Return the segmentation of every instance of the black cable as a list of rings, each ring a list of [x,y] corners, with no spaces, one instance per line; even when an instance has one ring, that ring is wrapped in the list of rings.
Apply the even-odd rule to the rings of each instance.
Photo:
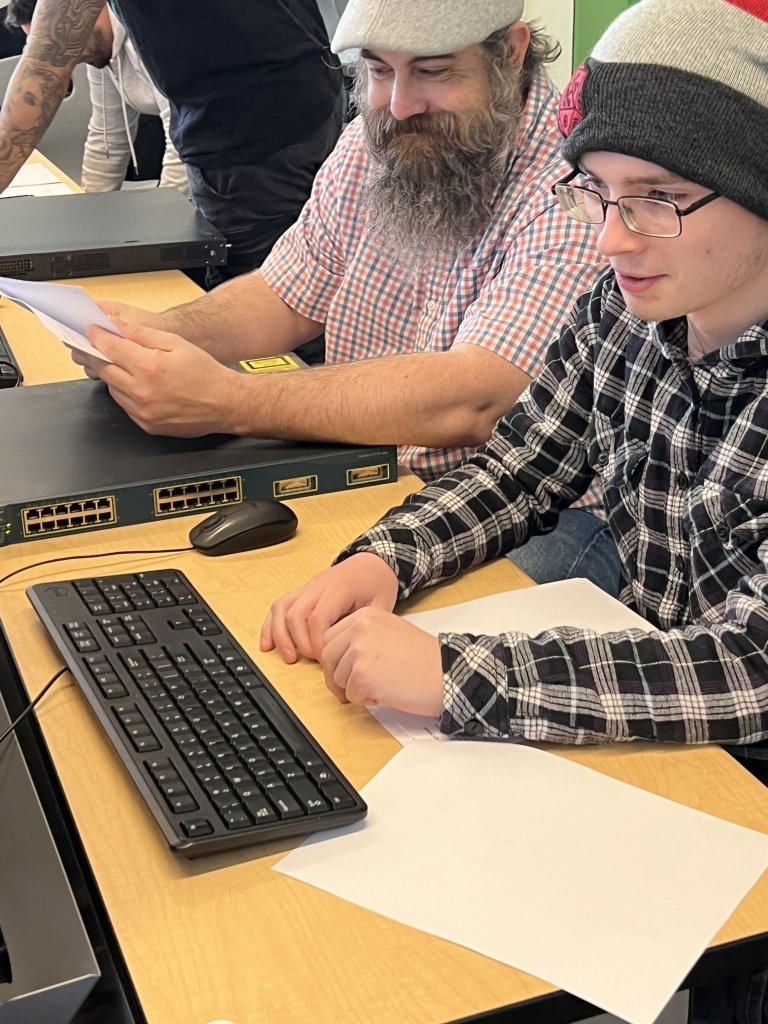
[[[57,562],[97,558],[107,558],[121,555],[172,554],[195,550],[191,544],[190,545],[182,548],[162,549],[122,550],[103,553],[95,553],[57,557],[23,566],[0,578],[1,585],[14,576],[22,572]],[[36,705],[63,673],[67,671],[67,667],[62,667],[49,681],[38,695],[11,724],[7,730],[0,735],[1,744],[16,728],[23,719]]]
[[[161,554],[170,554],[181,553],[194,550],[194,546],[190,545],[180,548],[168,549],[122,550],[100,553],[95,553],[56,557],[23,566],[11,572],[0,578],[0,585],[20,573],[39,567],[58,562],[98,558],[110,558],[115,556],[128,555]]]
[[[0,736],[0,745],[9,736],[13,733],[22,720],[28,715],[53,685],[64,673],[68,671],[67,667],[63,665],[48,682],[41,691],[27,706],[21,713]]]

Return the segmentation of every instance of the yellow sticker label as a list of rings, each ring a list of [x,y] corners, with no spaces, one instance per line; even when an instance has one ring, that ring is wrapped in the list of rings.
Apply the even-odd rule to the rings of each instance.
[[[300,365],[292,355],[288,354],[282,355],[249,359],[239,361],[239,365],[245,372],[252,373],[272,373],[289,371],[299,369]]]

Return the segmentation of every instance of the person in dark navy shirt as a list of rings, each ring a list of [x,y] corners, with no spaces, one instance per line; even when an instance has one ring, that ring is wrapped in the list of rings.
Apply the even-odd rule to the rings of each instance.
[[[112,3],[160,91],[171,101],[171,137],[188,169],[192,197],[199,210],[226,236],[230,246],[225,276],[234,276],[260,265],[274,242],[297,217],[310,192],[315,173],[336,142],[343,119],[342,72],[330,51],[324,24],[315,0],[220,0],[214,6],[203,0],[185,0],[182,14],[175,0],[120,0]],[[39,0],[25,53],[9,86],[0,116],[0,190],[4,189],[44,133],[63,98],[73,67],[79,60],[104,0]],[[31,112],[28,97],[36,98]]]

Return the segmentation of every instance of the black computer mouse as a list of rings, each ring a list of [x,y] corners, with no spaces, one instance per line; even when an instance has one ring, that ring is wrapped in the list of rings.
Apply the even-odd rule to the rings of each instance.
[[[214,556],[241,552],[279,543],[288,539],[296,532],[298,521],[293,511],[280,501],[268,500],[253,500],[231,505],[220,509],[190,530],[189,539],[193,546],[204,554]]]

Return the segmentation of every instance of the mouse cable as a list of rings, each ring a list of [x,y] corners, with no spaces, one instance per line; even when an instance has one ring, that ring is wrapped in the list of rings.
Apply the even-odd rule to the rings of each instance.
[[[157,554],[173,554],[194,550],[192,545],[183,548],[127,550],[107,552],[102,555],[96,554],[65,556],[45,560],[24,566],[0,578],[0,585],[19,573],[56,562],[101,557],[112,557],[118,555]],[[12,733],[23,719],[36,705],[49,690],[56,681],[68,670],[62,666],[48,682],[34,700],[30,702],[24,710],[0,736],[0,744]]]
[[[68,670],[66,666],[62,666],[46,684],[41,691],[24,709],[10,725],[0,736],[0,744],[15,731],[17,727],[22,721],[33,709],[46,694],[57,680]]]
[[[116,550],[116,551],[55,557],[26,565],[11,572],[0,578],[0,586],[18,574],[29,570],[58,562],[98,558],[110,558],[115,556],[130,555],[161,554],[175,554],[194,550],[194,546],[190,545],[181,548],[161,549]]]

